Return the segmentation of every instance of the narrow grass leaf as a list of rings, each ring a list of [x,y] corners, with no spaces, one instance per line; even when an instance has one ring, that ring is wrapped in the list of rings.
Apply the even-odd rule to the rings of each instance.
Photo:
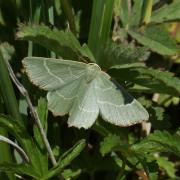
[[[94,55],[96,59],[98,59],[99,53],[98,53],[102,45],[108,40],[111,27],[112,17],[113,14],[114,0],[97,0],[99,1],[94,0],[93,3],[92,15],[91,19],[90,30],[88,38],[88,45]]]

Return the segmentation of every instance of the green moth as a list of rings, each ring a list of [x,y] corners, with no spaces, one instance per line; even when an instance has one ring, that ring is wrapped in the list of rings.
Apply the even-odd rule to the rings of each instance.
[[[119,85],[117,86],[113,81],[112,83],[111,78],[107,73],[103,72],[97,64],[91,63],[87,64],[85,63],[68,60],[54,59],[50,58],[34,57],[28,57],[23,60],[23,64],[30,79],[33,83],[43,89],[48,91],[47,95],[48,105],[53,114],[58,116],[62,116],[69,113],[68,125],[86,129],[92,126],[99,114],[106,121],[119,126],[128,126],[148,120],[149,116],[147,112],[142,105],[129,94],[128,94],[124,88]]]

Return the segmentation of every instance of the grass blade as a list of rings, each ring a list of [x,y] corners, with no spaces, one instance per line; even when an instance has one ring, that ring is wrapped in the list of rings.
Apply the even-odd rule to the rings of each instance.
[[[88,40],[88,45],[89,47],[92,51],[96,59],[98,59],[98,53],[100,49],[101,46],[106,42],[109,37],[110,30],[111,26],[113,10],[114,2],[114,0],[94,0],[93,3],[93,7],[91,21],[90,30]]]

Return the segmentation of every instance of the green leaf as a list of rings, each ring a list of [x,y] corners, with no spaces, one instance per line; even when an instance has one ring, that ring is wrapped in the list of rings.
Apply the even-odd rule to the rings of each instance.
[[[130,16],[130,11],[129,2],[126,0],[121,0],[121,4],[120,15],[121,20],[124,28],[126,28],[128,24]]]
[[[93,1],[93,4],[91,21],[88,39],[88,45],[97,60],[99,57],[99,51],[101,47],[102,46],[107,42],[111,28],[112,18],[113,12],[114,0],[103,0],[98,1]]]
[[[48,173],[48,157],[44,143],[42,139],[42,137],[39,131],[39,130],[35,124],[33,129],[34,131],[34,137],[36,141],[37,144],[41,151],[42,152],[39,159],[41,164],[41,168],[44,175],[47,171]],[[38,101],[37,113],[38,113],[41,123],[45,132],[47,132],[47,117],[48,115],[47,102],[44,98],[40,98]]]
[[[18,109],[18,105],[15,94],[11,80],[9,76],[9,73],[6,65],[6,61],[10,58],[10,54],[8,54],[11,48],[10,49],[6,49],[5,52],[1,52],[4,49],[10,46],[8,45],[2,44],[1,46],[0,44],[0,90],[3,98],[4,104],[5,102],[6,111],[18,121],[19,122],[20,120],[22,124],[23,123],[22,118],[20,114]],[[8,59],[4,59],[5,56]]]
[[[143,47],[136,47],[132,44],[118,44],[114,42],[110,42],[103,46],[100,53],[100,58],[98,64],[100,64],[101,67],[107,69],[112,66],[115,65],[126,64],[131,63],[135,63],[139,62],[144,61],[148,58],[149,54],[150,53],[146,50],[149,48]]]
[[[145,25],[149,23],[150,22],[150,18],[152,13],[153,0],[145,0],[147,1],[143,1],[143,6],[141,11],[142,13],[142,17],[141,22]]]
[[[0,164],[6,162],[13,162],[12,155],[12,153],[9,145],[4,143],[0,143],[0,154],[3,154],[3,156],[0,156]],[[6,179],[6,178],[8,175],[8,179],[11,180],[15,179],[14,175],[11,173],[6,173],[8,174],[0,172],[0,179]],[[0,127],[0,134],[4,136],[7,136],[7,131],[3,128]],[[2,105],[0,101],[0,110],[2,110]]]
[[[5,110],[19,120],[20,116],[18,112],[17,104],[15,96],[11,82],[6,65],[5,61],[7,61],[11,59],[14,54],[14,47],[7,43],[4,43],[0,44],[0,113],[4,112]],[[3,154],[3,156],[0,156],[0,162],[13,162],[13,156],[11,152],[10,147],[8,144],[0,143],[0,154]],[[8,178],[10,180],[14,180],[15,178],[12,173],[5,174],[7,173],[0,173],[0,179],[4,179]],[[7,136],[7,133],[5,129],[4,128],[0,128],[0,134],[6,136]],[[2,14],[0,12],[0,20]],[[4,104],[3,102],[4,100]]]
[[[71,162],[73,160],[78,156],[85,147],[86,145],[86,143],[84,139],[83,139],[81,140],[80,140],[71,148],[61,156],[58,162],[58,165],[59,163],[61,169],[62,169],[69,165]]]
[[[134,27],[139,25],[141,21],[142,15],[142,10],[144,1],[134,0],[134,5],[133,5],[129,20],[128,22],[130,27]]]
[[[42,174],[46,173],[44,170],[44,166],[46,166],[47,161],[43,161],[44,157],[44,152],[41,152],[36,145],[33,140],[28,134],[26,129],[23,128],[25,127],[21,125],[11,118],[3,115],[1,115],[0,118],[0,126],[7,130],[8,132],[9,133],[14,136],[25,152],[30,160],[31,164],[36,170]],[[46,153],[45,154],[46,156]]]
[[[27,164],[19,164],[5,163],[1,163],[0,166],[0,171],[5,172],[9,172],[18,174],[22,175],[26,175],[32,177],[36,179],[39,179],[40,175],[32,168],[33,167]]]
[[[173,162],[169,161],[167,157],[157,157],[156,160],[159,166],[160,167],[164,169],[167,173],[170,178],[176,178],[176,174],[175,176],[176,171],[175,166]]]
[[[180,139],[180,136],[176,135],[172,135],[166,131],[160,131],[158,130],[151,134],[146,138],[142,140],[138,143],[132,145],[131,147],[131,151],[135,153],[133,154],[139,159],[148,174],[149,168],[149,164],[147,167],[147,163],[150,159],[151,162],[154,158],[157,161],[158,165],[168,171],[167,173],[170,173],[170,169],[172,170],[170,176],[174,174],[175,170],[176,169],[171,169],[173,168],[171,163],[166,163],[164,162],[168,160],[167,159],[163,159],[158,162],[158,158],[162,158],[160,157],[154,157],[155,152],[156,153],[165,152],[172,153],[180,157],[180,147],[179,143]],[[158,170],[154,171],[157,172],[157,171]]]
[[[97,122],[96,120],[96,122],[92,128],[93,128],[93,130],[97,131],[101,136],[105,137],[113,132],[113,134],[119,135],[118,136],[122,139],[120,140],[127,141],[128,137],[127,135],[128,131],[128,128],[118,127],[120,126],[114,126],[114,125],[109,123],[105,121],[100,120],[100,117]]]
[[[179,20],[180,18],[180,1],[178,0],[174,0],[171,4],[167,5],[167,4],[158,9],[154,11],[153,12],[151,19],[151,23],[152,22],[160,23],[168,21]]]
[[[2,54],[4,59],[6,60],[10,60],[14,54],[15,52],[15,51],[14,47],[9,44],[5,42],[6,43],[2,43],[0,46],[0,50]]]
[[[157,130],[152,134],[151,134],[146,138],[139,143],[133,145],[132,147],[138,154],[142,154],[150,152],[150,153],[159,152],[168,152],[173,153],[177,156],[180,157],[180,143],[179,145],[180,140],[180,136],[176,135],[172,135],[166,131],[161,131]]]
[[[136,152],[132,149],[131,150],[131,145],[126,141],[122,140],[122,139],[119,135],[113,134],[109,134],[108,136],[104,138],[104,139],[100,144],[100,151],[103,157],[104,156],[107,154],[113,152],[111,151],[118,153],[116,154],[120,155],[121,159],[122,160],[124,161],[126,159],[130,160],[131,162],[131,159],[135,165],[137,163]],[[134,163],[134,159],[136,162],[136,163]],[[120,154],[119,153],[120,151]]]
[[[158,175],[158,166],[155,160],[153,161],[148,162],[148,158],[147,160],[145,156],[144,158],[143,155],[140,155],[137,157],[142,166],[146,173],[148,179],[151,180],[157,179]]]
[[[42,98],[41,97],[38,101],[38,103],[37,112],[41,121],[43,128],[45,131],[46,133],[47,131],[47,120],[48,112],[47,103],[46,99]],[[38,129],[37,126],[34,126],[34,134],[35,138],[38,143],[38,144],[42,149],[44,148],[44,144],[42,140],[42,138]]]
[[[73,170],[69,169],[65,169],[62,173],[62,175],[64,178],[66,180],[73,178],[75,178],[79,175],[81,174],[82,170],[81,169]]]
[[[115,0],[114,3],[114,7],[113,12],[114,10],[114,16],[119,17],[120,17],[120,12],[121,4],[121,0]]]
[[[171,96],[169,95],[165,95],[161,94],[158,100],[158,104],[163,105],[165,107],[169,107],[170,105],[174,105],[175,106],[179,105],[180,102],[180,98],[178,97]]]
[[[146,148],[142,150],[140,149],[136,150],[134,147],[134,145],[130,145],[126,142],[122,142],[122,141],[119,136],[111,134],[104,138],[100,145],[100,151],[103,156],[113,151],[115,152],[114,159],[119,166],[122,167],[122,160],[121,162],[117,155],[118,155],[121,157],[121,161],[123,158],[124,163],[125,163],[131,168],[136,166],[136,168],[144,168],[148,176],[150,172],[158,172],[157,171],[155,161],[150,161],[150,163],[147,154],[149,151],[147,150],[146,152]],[[151,147],[149,146],[148,146],[147,149]],[[144,150],[145,152],[142,151]],[[155,170],[156,167],[156,171]]]
[[[21,125],[16,122],[16,121],[9,117],[4,115],[0,115],[0,126],[7,130],[11,135],[13,135],[20,144],[25,151],[28,155],[29,158],[29,156],[32,152],[31,145],[31,139],[30,137],[24,128],[25,127]]]
[[[169,123],[168,118],[166,114],[165,113],[165,109],[164,109],[161,107],[156,106],[152,106],[150,107],[148,112],[151,114],[150,119],[150,123],[151,121],[153,128],[156,130],[157,129],[161,130],[170,129],[172,126],[170,122]]]
[[[55,176],[62,172],[62,170],[72,162],[81,152],[84,148],[85,148],[86,144],[84,139],[83,139],[79,141],[71,148],[61,156],[58,162],[58,165],[50,170],[48,174],[43,178],[42,178],[43,180],[51,178],[54,176]]]
[[[173,39],[165,29],[163,26],[156,26],[150,25],[152,26],[147,26],[142,32],[142,29],[140,33],[140,31],[132,30],[128,30],[128,33],[140,43],[145,46],[146,46],[152,50],[153,51],[158,53],[162,55],[174,55],[178,53],[178,49],[177,49],[175,40]]]
[[[111,69],[108,71],[112,77],[123,80],[132,82],[149,88],[154,92],[169,94],[175,96],[180,96],[180,80],[177,78],[175,76],[174,78],[172,73],[168,72],[145,67],[140,67],[134,66],[133,68],[133,64],[130,64],[128,69],[128,65],[126,66],[115,66]]]
[[[79,42],[73,34],[69,31],[59,31],[59,30],[55,28],[52,30],[48,27],[44,25],[40,25],[24,26],[24,25],[19,27],[19,31],[17,34],[17,38],[20,39],[25,40],[29,40],[39,44],[54,52],[60,56],[66,59],[79,60],[77,59],[86,61],[88,59],[87,58],[91,61],[95,62],[95,60],[92,54],[86,45],[82,48]]]
[[[5,142],[11,145],[16,149],[17,149],[17,150],[23,159],[27,161],[28,162],[29,162],[29,158],[28,157],[22,148],[11,140],[7,138],[4,136],[0,135],[0,141]]]
[[[103,119],[113,124],[121,126],[129,126],[138,123],[142,122],[144,120],[148,120],[148,114],[146,110],[142,107],[140,103],[135,100],[132,96],[127,93],[123,87],[112,82],[110,76],[101,70],[97,64],[88,64],[67,60],[63,60],[43,58],[30,57],[24,59],[23,63],[29,77],[32,82],[42,88],[49,91],[47,95],[49,109],[56,115],[64,115],[69,113],[68,126],[74,126],[80,128],[82,127],[86,129],[92,126],[100,113]]]
[[[104,156],[108,153],[112,151],[113,151],[113,149],[118,147],[120,144],[120,140],[119,136],[111,134],[106,137],[104,139],[100,144],[100,151],[102,155],[103,156]]]

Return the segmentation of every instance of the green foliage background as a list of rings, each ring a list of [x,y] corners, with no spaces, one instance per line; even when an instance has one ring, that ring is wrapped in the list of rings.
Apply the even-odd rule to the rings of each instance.
[[[81,180],[112,179],[116,180],[125,179],[180,179],[180,173],[180,78],[180,58],[179,54],[180,32],[180,0],[174,0],[87,0],[0,0],[0,7],[0,134],[7,137],[18,144],[28,156],[30,162],[26,162],[18,152],[6,143],[0,141],[0,179],[14,180],[20,177],[27,179],[77,179]],[[95,62],[113,78],[123,86],[148,110],[150,117],[149,122],[125,128],[115,126],[105,122],[98,118],[93,127],[87,130],[67,127],[67,116],[61,117],[54,117],[47,109],[46,93],[30,83],[24,71],[21,61],[26,56],[52,57],[84,62]],[[5,61],[9,61],[17,77],[29,93],[33,104],[37,111],[58,164],[54,167],[48,157],[46,148],[41,138],[40,133],[31,116],[28,105],[25,99],[11,81]]]

